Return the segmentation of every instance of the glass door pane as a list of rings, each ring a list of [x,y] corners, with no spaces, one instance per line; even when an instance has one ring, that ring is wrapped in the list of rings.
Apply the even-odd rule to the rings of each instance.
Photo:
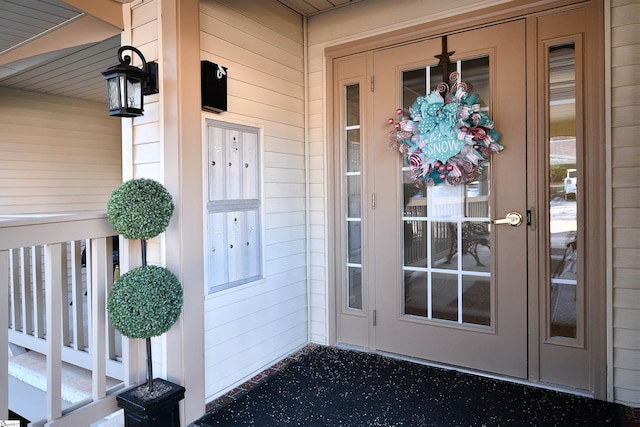
[[[404,232],[403,285],[404,315],[415,316],[425,319],[487,327],[492,325],[491,246],[490,207],[490,167],[486,165],[482,174],[472,181],[453,186],[446,184],[416,187],[409,165],[405,163],[402,169],[403,195],[402,219]],[[402,72],[403,114],[408,117],[410,107],[417,98],[433,91],[442,80],[441,67],[428,67]],[[481,57],[457,62],[457,67],[461,80],[473,86],[473,91],[480,96],[480,111],[489,114],[489,57]]]
[[[344,148],[345,154],[345,166],[346,224],[347,257],[346,262],[346,294],[347,308],[362,310],[362,262],[361,255],[362,251],[361,184],[362,177],[361,172],[361,147],[360,106],[360,84],[352,84],[345,87],[345,95],[344,140],[346,144]]]
[[[571,43],[550,47],[549,52],[549,166],[549,221],[550,289],[549,308],[550,337],[577,338],[577,306],[578,302],[577,289],[579,285],[577,278],[578,255],[577,248],[577,224],[580,200],[578,196],[578,170],[576,135],[576,75],[575,44]]]

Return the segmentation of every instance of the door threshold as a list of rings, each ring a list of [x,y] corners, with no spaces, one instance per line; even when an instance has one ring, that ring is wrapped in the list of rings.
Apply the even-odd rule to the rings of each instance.
[[[336,348],[347,350],[357,351],[376,354],[394,359],[407,361],[427,366],[456,371],[459,372],[512,383],[516,384],[525,385],[560,392],[567,393],[578,396],[590,398],[595,398],[594,393],[582,389],[578,389],[560,385],[534,381],[503,375],[456,366],[403,355],[385,351],[381,351],[371,350],[365,347],[343,344],[336,344]]]

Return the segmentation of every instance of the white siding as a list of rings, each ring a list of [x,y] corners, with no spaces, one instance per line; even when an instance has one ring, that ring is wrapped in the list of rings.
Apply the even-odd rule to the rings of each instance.
[[[261,130],[263,211],[264,280],[208,295],[205,301],[205,395],[209,401],[307,343],[306,226],[303,35],[302,20],[300,16],[274,1],[249,2],[229,0],[202,0],[200,4],[201,58],[228,67],[228,111],[220,114],[204,113],[204,117],[257,127]]]
[[[124,149],[131,158],[131,165],[124,165],[125,170],[124,181],[133,178],[151,178],[163,183],[165,179],[162,172],[162,157],[160,113],[160,99],[163,88],[161,83],[161,94],[144,96],[144,116],[132,119],[131,137],[130,141],[123,140]],[[143,2],[133,5],[131,12],[131,39],[130,43],[142,52],[147,62],[155,61],[159,63],[159,44],[158,40],[159,28],[159,22],[157,18],[158,2],[154,1]],[[150,254],[149,263],[160,263],[159,254]],[[134,65],[140,66],[140,60],[137,55],[126,52],[131,55]],[[123,39],[123,44],[127,44]],[[128,123],[127,118],[124,123]],[[128,170],[131,166],[133,170]]]
[[[144,115],[131,119],[122,119],[123,126],[122,151],[123,181],[140,178],[154,179],[164,184],[165,180],[162,171],[162,154],[160,112],[160,95],[144,96]],[[125,31],[122,38],[122,45],[132,45],[141,51],[147,62],[155,61],[159,63],[158,40],[159,28],[158,11],[159,5],[156,0],[145,2],[132,2],[129,19],[125,21]],[[153,337],[152,342],[152,355],[154,377],[166,378],[165,365],[164,337]],[[163,265],[163,241],[159,236],[150,240],[147,245],[147,263],[153,265]],[[141,264],[139,248],[136,241],[136,250],[128,249],[129,259],[125,261],[122,273]],[[145,379],[142,369],[134,369],[136,377],[131,380],[139,383]],[[134,53],[127,51],[123,52],[131,56],[133,65],[140,66],[142,60]],[[139,354],[139,364],[144,363],[143,354]],[[160,83],[161,95],[163,92],[162,82]],[[131,245],[128,241],[124,246]]]
[[[102,104],[0,88],[0,214],[46,213],[92,211],[106,211],[106,203],[111,193],[121,182],[120,121],[108,116],[104,103]]]
[[[612,227],[613,257],[612,261],[613,275],[613,375],[614,397],[617,402],[640,408],[640,193],[640,140],[637,136],[640,132],[637,118],[640,107],[638,96],[640,92],[640,38],[640,3],[634,0],[611,0],[611,67],[612,103],[611,107],[612,135]]]

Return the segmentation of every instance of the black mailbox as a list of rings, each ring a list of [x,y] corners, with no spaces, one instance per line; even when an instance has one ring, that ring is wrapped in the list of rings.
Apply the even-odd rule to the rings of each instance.
[[[202,60],[201,63],[201,95],[202,109],[215,112],[220,112],[227,111],[227,68],[209,61]]]

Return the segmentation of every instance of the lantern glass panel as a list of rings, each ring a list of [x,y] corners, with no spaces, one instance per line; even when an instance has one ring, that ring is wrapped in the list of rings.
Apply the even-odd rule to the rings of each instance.
[[[118,78],[117,76],[107,80],[108,104],[109,110],[119,109],[121,105],[120,98],[120,88],[118,82]]]
[[[133,79],[129,78],[127,81],[127,107],[129,108],[142,109],[142,84],[141,80],[137,79]]]

